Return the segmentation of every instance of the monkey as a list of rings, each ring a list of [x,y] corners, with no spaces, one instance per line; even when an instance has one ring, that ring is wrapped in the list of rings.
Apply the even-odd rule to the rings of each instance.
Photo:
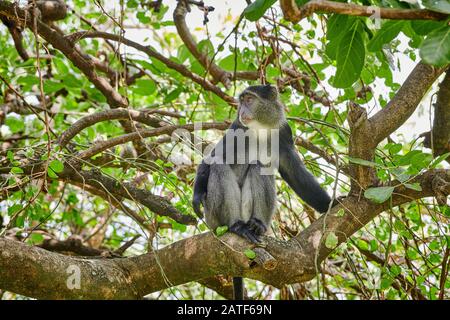
[[[277,167],[280,175],[302,200],[321,214],[327,212],[331,202],[331,198],[314,177],[306,168],[295,149],[291,129],[287,122],[284,111],[284,106],[279,99],[276,87],[269,85],[254,85],[246,88],[239,96],[237,117],[220,141],[198,166],[194,184],[192,205],[195,212],[202,219],[204,214],[206,224],[213,230],[220,226],[228,226],[228,230],[255,244],[261,243],[261,237],[267,232],[276,209],[275,167]],[[233,280],[234,288],[234,299],[243,300],[243,279],[236,276]],[[256,146],[264,143],[270,147],[270,154],[264,156]],[[268,129],[278,134],[274,136],[268,134]],[[240,150],[236,143],[241,138]],[[278,150],[271,146],[278,145]]]

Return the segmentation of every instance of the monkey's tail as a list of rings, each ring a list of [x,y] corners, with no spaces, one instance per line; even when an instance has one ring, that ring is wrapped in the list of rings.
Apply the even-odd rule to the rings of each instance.
[[[244,287],[243,278],[241,277],[233,277],[233,279],[234,297],[233,295],[234,300],[244,300]]]

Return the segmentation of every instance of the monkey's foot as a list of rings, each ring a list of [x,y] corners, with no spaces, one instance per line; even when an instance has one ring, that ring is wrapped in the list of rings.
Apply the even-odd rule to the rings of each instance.
[[[260,238],[254,231],[250,230],[248,224],[242,221],[243,220],[238,220],[230,227],[229,231],[234,233],[242,237],[255,244],[257,244],[261,243],[261,239]]]
[[[254,217],[252,217],[247,223],[248,228],[256,234],[256,235],[260,236],[265,234],[267,230],[267,228],[263,222],[259,219]]]

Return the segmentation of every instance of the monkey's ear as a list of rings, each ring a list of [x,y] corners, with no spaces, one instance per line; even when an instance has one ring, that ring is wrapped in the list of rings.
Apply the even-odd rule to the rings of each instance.
[[[270,100],[277,100],[278,98],[278,91],[276,87],[269,84],[268,83],[265,87],[267,99]]]

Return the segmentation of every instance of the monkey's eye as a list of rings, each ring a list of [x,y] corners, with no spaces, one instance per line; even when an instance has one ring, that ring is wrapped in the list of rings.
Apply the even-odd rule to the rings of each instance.
[[[245,104],[249,105],[253,103],[254,99],[253,96],[249,95],[245,95],[243,99]]]

